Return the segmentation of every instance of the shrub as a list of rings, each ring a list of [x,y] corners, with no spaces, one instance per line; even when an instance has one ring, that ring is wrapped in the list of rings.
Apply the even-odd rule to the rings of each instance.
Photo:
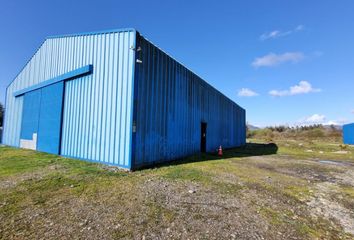
[[[333,126],[327,128],[318,124],[307,126],[295,126],[291,127],[282,125],[278,126],[272,126],[261,129],[250,131],[247,132],[247,138],[261,139],[266,141],[271,142],[275,140],[286,140],[290,139],[306,141],[313,142],[311,141],[321,140],[324,138],[334,142],[341,142],[342,136],[342,132]]]

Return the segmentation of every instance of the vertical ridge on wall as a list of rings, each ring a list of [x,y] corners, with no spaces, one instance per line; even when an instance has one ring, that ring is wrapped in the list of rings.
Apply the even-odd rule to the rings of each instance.
[[[136,140],[134,158],[134,163],[136,168],[146,165],[150,165],[159,162],[171,160],[186,156],[200,151],[201,127],[201,122],[207,122],[207,151],[213,151],[220,145],[227,148],[239,146],[245,144],[245,110],[229,99],[196,75],[138,34],[137,39],[137,46],[142,48],[137,57],[143,62],[136,65],[136,85],[137,89],[136,106]]]

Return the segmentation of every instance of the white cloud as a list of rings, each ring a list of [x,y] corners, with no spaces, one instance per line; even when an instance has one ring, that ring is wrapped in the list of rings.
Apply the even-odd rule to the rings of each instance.
[[[264,41],[270,39],[275,39],[280,37],[284,37],[297,32],[305,30],[303,25],[298,25],[298,26],[291,30],[286,31],[274,30],[270,32],[262,34],[260,37],[260,40]]]
[[[304,26],[303,25],[299,25],[293,30],[296,31],[300,31],[304,30]]]
[[[305,58],[305,55],[301,52],[285,52],[287,53],[280,54],[270,53],[264,56],[256,58],[252,63],[252,66],[257,68],[260,67],[269,67],[278,65],[287,62],[297,63]]]
[[[335,120],[331,120],[323,124],[326,125],[343,125],[347,123],[348,123],[348,119],[344,118],[342,118]]]
[[[320,89],[316,89],[312,88],[311,84],[309,82],[305,81],[300,81],[299,84],[294,86],[290,87],[290,94],[293,95],[300,94],[304,94],[312,92],[318,92],[322,91]]]
[[[274,30],[274,31],[267,33],[265,33],[260,36],[260,40],[264,41],[265,40],[272,38],[276,38],[279,37],[279,36],[281,32],[277,30]]]
[[[323,123],[323,125],[343,125],[347,123],[348,123],[348,119],[344,118],[340,118],[335,120],[330,120]]]
[[[301,94],[305,94],[313,92],[319,92],[322,90],[313,88],[311,84],[309,82],[305,81],[300,81],[298,85],[291,86],[289,89],[290,90],[273,90],[269,91],[269,94],[272,96],[276,97],[289,96]]]
[[[325,121],[326,119],[325,115],[317,114],[313,114],[313,115],[306,118],[304,122],[309,123],[321,123]]]
[[[353,114],[354,114],[354,109],[350,112]]]
[[[347,119],[343,118],[342,118],[335,120],[327,120],[326,116],[321,114],[314,114],[312,115],[299,120],[295,125],[300,125],[300,126],[317,124],[328,125],[342,125],[348,122]]]
[[[270,92],[269,90],[269,94],[272,96],[277,97],[285,96],[289,95],[289,91],[285,90],[280,91],[278,90],[271,90]]]
[[[238,91],[238,96],[241,97],[249,97],[258,96],[259,94],[252,90],[247,88],[242,88],[242,89]]]
[[[321,114],[317,114],[317,113],[310,116],[305,117],[297,121],[294,125],[295,126],[303,126],[317,124],[323,124],[326,120],[326,116]]]

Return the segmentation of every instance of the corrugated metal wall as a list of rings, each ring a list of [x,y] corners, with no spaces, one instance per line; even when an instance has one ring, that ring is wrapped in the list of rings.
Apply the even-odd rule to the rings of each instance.
[[[350,124],[348,124],[343,126],[343,140],[344,144],[347,144],[354,145],[354,123]]]
[[[130,166],[131,149],[130,144],[131,138],[132,106],[134,57],[135,52],[130,48],[135,46],[135,30],[128,29],[120,31],[113,31],[57,37],[47,39],[7,89],[4,139],[4,144],[19,146],[23,97],[13,97],[14,92],[55,77],[89,64],[93,64],[93,74],[66,82],[65,91],[63,127],[61,153],[64,155],[91,160],[105,162],[126,167]]]
[[[207,151],[214,151],[220,144],[224,147],[233,147],[245,144],[245,110],[240,107],[176,61],[142,37],[138,35],[137,40],[137,48],[141,47],[136,56],[142,63],[137,63],[135,70],[135,116],[136,132],[133,137],[133,143],[135,147],[133,165],[137,167],[163,161],[171,160],[195,153],[200,151],[201,131],[201,122],[207,122]]]

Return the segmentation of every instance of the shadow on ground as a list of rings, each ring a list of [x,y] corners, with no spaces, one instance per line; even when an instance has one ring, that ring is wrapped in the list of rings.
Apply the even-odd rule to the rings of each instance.
[[[179,159],[167,162],[159,163],[155,163],[155,164],[139,168],[140,169],[144,169],[153,167],[157,168],[167,166],[184,164],[188,163],[197,162],[226,159],[231,158],[239,158],[244,157],[259,156],[276,154],[278,150],[278,146],[274,143],[265,144],[255,143],[246,143],[246,145],[240,147],[225,149],[222,156],[218,156],[217,151],[208,153],[202,153]]]

